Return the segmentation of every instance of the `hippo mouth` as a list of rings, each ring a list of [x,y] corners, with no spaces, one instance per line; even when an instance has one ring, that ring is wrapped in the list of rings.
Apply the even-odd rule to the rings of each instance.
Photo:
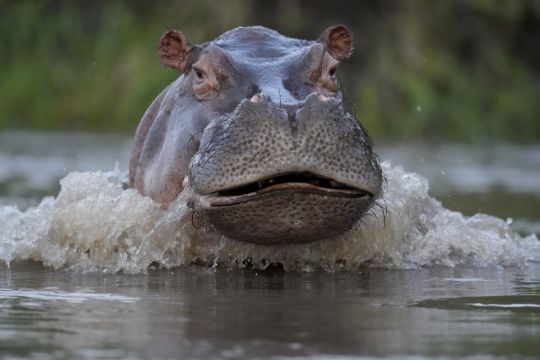
[[[224,189],[198,197],[196,208],[207,222],[211,224],[223,234],[235,240],[263,244],[307,243],[340,235],[349,230],[371,205],[375,195],[368,191],[345,184],[329,178],[308,172],[291,172],[279,174],[241,185]]]
[[[207,195],[208,206],[226,206],[235,205],[260,198],[268,196],[274,193],[291,192],[301,192],[316,195],[349,198],[363,198],[368,201],[374,196],[370,192],[344,184],[334,180],[309,172],[291,173],[279,174],[235,187],[226,189]]]

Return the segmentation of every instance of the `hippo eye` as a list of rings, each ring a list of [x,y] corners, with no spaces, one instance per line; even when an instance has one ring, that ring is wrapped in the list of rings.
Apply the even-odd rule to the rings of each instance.
[[[194,68],[195,76],[198,78],[196,79],[200,79],[202,80],[204,76],[202,71],[198,69]]]
[[[333,68],[329,70],[329,74],[331,77],[335,77],[335,74],[336,70],[337,69]]]

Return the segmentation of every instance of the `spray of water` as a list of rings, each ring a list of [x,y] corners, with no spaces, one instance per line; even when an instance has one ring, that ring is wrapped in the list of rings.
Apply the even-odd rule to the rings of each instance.
[[[0,206],[0,261],[9,265],[12,261],[35,260],[55,269],[64,268],[86,271],[123,272],[135,273],[145,272],[152,263],[168,268],[188,264],[200,264],[204,266],[267,268],[270,264],[280,263],[287,270],[311,271],[321,269],[327,271],[342,269],[354,270],[362,266],[371,266],[402,269],[438,265],[454,266],[465,265],[484,267],[525,266],[527,262],[540,260],[540,243],[534,234],[524,237],[513,232],[506,221],[491,216],[480,214],[470,217],[446,209],[435,199],[428,195],[428,181],[418,174],[406,172],[401,168],[383,162],[382,166],[387,180],[383,197],[377,206],[349,232],[337,238],[304,245],[264,246],[242,243],[223,237],[211,230],[194,228],[186,203],[186,197],[183,193],[167,211],[131,189],[123,190],[122,183],[123,174],[119,171],[71,173],[61,180],[61,190],[56,198],[44,198],[38,206],[22,211],[12,206]]]

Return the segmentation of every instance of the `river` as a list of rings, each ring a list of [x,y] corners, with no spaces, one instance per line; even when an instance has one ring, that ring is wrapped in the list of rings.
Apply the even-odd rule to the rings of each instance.
[[[193,233],[188,226],[177,227],[178,214],[185,210],[181,200],[167,213],[134,192],[120,188],[129,159],[130,139],[122,136],[68,133],[0,132],[0,346],[2,358],[265,359],[347,359],[536,358],[540,352],[540,246],[534,234],[540,233],[540,147],[488,143],[480,147],[451,144],[378,144],[375,148],[383,162],[388,181],[385,206],[387,214],[378,213],[342,239],[309,246],[266,249]]]

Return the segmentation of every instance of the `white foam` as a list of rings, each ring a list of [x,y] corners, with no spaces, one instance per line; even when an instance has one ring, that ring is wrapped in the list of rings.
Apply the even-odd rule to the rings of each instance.
[[[495,280],[484,279],[482,278],[469,277],[465,277],[463,278],[443,278],[444,281],[455,282],[462,282],[466,283],[471,282],[490,282]]]
[[[82,291],[74,292],[66,292],[56,289],[46,289],[42,290],[30,289],[0,289],[0,300],[9,299],[26,299],[30,301],[26,305],[37,305],[42,304],[39,302],[62,301],[72,303],[81,303],[88,300],[109,301],[131,303],[140,300],[139,298],[113,294]]]
[[[468,305],[476,307],[480,307],[499,308],[540,308],[540,304],[494,304],[474,303],[469,303],[471,304],[466,304]]]
[[[411,268],[434,265],[515,266],[525,265],[528,261],[540,259],[540,243],[534,234],[523,238],[512,231],[506,221],[491,216],[480,214],[470,217],[443,208],[437,200],[429,196],[427,180],[417,174],[405,172],[402,168],[383,163],[383,170],[387,179],[382,203],[387,209],[386,213],[379,207],[374,207],[370,215],[357,224],[354,229],[339,238],[317,242],[307,245],[265,246],[242,243],[222,237],[213,232],[193,228],[183,195],[166,211],[133,190],[122,190],[122,175],[119,171],[72,173],[61,180],[61,191],[56,198],[46,198],[37,206],[23,212],[12,206],[0,206],[0,259],[7,264],[13,261],[32,259],[54,268],[68,268],[86,271],[129,272],[143,272],[155,261],[165,268],[193,263],[218,266],[266,268],[270,263],[281,263],[286,270],[299,270],[308,271],[321,268],[330,271],[342,268],[355,269],[362,265],[396,268]]]

